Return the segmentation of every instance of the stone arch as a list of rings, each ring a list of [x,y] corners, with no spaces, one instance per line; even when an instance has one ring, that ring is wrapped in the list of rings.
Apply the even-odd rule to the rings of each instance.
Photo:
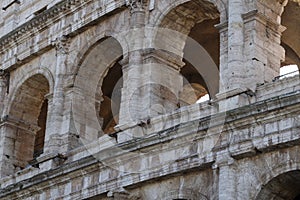
[[[81,47],[80,51],[78,53],[75,57],[74,61],[72,61],[73,65],[72,69],[74,70],[72,74],[76,75],[73,78],[73,82],[75,82],[76,77],[78,74],[80,70],[80,65],[81,67],[85,60],[86,62],[87,57],[92,50],[98,45],[109,38],[114,38],[120,45],[122,49],[122,52],[128,52],[128,47],[125,41],[123,39],[122,41],[122,36],[127,33],[124,29],[124,31],[119,31],[123,33],[121,33],[115,32],[111,30],[106,30],[99,33],[99,32],[94,31],[93,34],[89,35],[88,43]]]
[[[171,10],[180,5],[194,0],[176,0],[174,1],[163,1],[162,0],[163,4],[159,10],[160,11],[156,17],[155,15],[154,23],[152,24],[157,27],[161,25],[162,21],[164,18]],[[209,2],[215,5],[217,8],[220,14],[220,20],[221,22],[225,22],[227,19],[228,18],[227,3],[228,0],[207,0],[207,2]]]
[[[204,86],[199,84],[200,83],[188,83],[183,86],[183,89],[181,95],[180,93],[181,98],[180,96],[181,105],[190,105],[196,103],[199,99],[207,94],[208,94],[207,90]]]
[[[98,109],[97,115],[100,122],[102,126],[102,129],[105,134],[113,133],[115,132],[114,127],[118,124],[119,118],[119,113],[121,101],[121,90],[123,87],[123,77],[122,67],[119,63],[122,57],[116,60],[107,68],[102,77],[99,81],[97,86],[96,101],[95,106],[97,111]]]
[[[287,175],[289,176],[289,173],[297,172],[295,173],[299,175],[297,175],[299,183],[300,185],[300,162],[297,158],[293,157],[291,157],[287,159],[289,160],[280,160],[280,163],[274,163],[273,168],[271,165],[270,170],[269,170],[261,174],[260,179],[261,180],[260,185],[257,186],[257,192],[253,198],[257,200],[268,199],[274,199],[272,198],[275,196],[269,196],[267,195],[272,195],[269,190],[270,189],[269,187],[275,184],[277,188],[281,186],[276,183],[275,182],[281,179],[285,179],[284,176]],[[293,156],[297,156],[298,148],[297,148],[293,154]],[[296,197],[296,196],[292,197],[288,198],[292,200]],[[299,190],[297,191],[300,191],[300,186],[299,184]],[[275,199],[282,199],[280,198],[274,198]],[[266,196],[265,195],[270,198],[265,198]],[[269,186],[267,185],[271,183]]]
[[[293,64],[297,65],[300,70],[300,29],[294,24],[300,24],[300,7],[299,3],[290,0],[287,4],[284,9],[284,11],[281,16],[281,22],[284,27],[286,27],[286,29],[282,34],[281,42],[281,46],[285,49],[285,61],[282,62],[282,66],[290,65]]]
[[[224,8],[224,3],[203,0],[201,1],[195,1],[191,0],[189,1],[177,1],[165,11],[160,20],[159,18],[157,25],[158,30],[155,34],[154,38],[154,48],[161,49],[168,52],[175,57],[184,61],[185,65],[181,68],[181,72],[184,78],[188,80],[188,75],[184,71],[194,71],[194,77],[197,77],[198,81],[196,83],[200,84],[208,90],[210,96],[214,98],[219,90],[219,71],[220,49],[220,39],[219,32],[215,27],[216,24],[220,23],[220,12],[218,7]],[[190,84],[195,83],[189,80]],[[190,68],[187,70],[184,68]]]
[[[44,70],[33,70],[24,77],[20,82],[13,93],[12,100],[2,126],[5,134],[3,140],[5,145],[3,153],[3,160],[1,164],[1,175],[8,175],[13,173],[28,166],[32,160],[43,153],[46,126],[47,110],[48,106],[46,96],[52,90],[50,89],[53,85],[53,81],[50,86],[48,79],[52,80],[50,74]]]
[[[295,200],[299,199],[300,191],[300,170],[293,170],[295,171],[291,171],[283,173],[271,179],[263,188],[258,194],[255,200],[274,199],[278,199],[278,200],[282,199],[287,200]]]
[[[101,102],[104,100],[102,91],[100,89],[105,78],[109,71],[109,69],[114,67],[123,56],[123,49],[120,43],[116,38],[112,37],[105,37],[95,42],[84,54],[83,60],[80,61],[80,65],[77,73],[75,79],[74,84],[76,92],[73,101],[73,114],[74,118],[75,126],[84,144],[95,141],[99,136],[103,134],[101,119],[99,122],[99,110],[101,106]],[[81,105],[85,105],[84,109]]]
[[[35,75],[41,74],[42,75],[47,79],[49,86],[49,94],[51,94],[53,93],[54,85],[54,78],[51,71],[49,69],[45,68],[37,68],[27,72],[22,73],[24,74],[18,82],[12,89],[12,90],[9,94],[8,98],[8,102],[11,103],[6,107],[5,112],[6,114],[3,115],[8,115],[8,113],[11,108],[11,107],[13,100],[17,94],[18,90],[24,82]]]

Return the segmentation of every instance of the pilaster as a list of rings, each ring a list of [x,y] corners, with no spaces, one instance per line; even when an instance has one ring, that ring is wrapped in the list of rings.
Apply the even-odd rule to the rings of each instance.
[[[220,31],[221,42],[220,73],[220,93],[216,96],[220,97],[222,111],[234,108],[248,104],[251,100],[248,95],[244,95],[250,91],[254,95],[257,85],[272,81],[279,73],[281,63],[284,59],[284,49],[280,46],[281,40],[281,35],[285,28],[280,25],[280,20],[283,9],[286,3],[282,3],[274,1],[264,1],[258,0],[247,2],[236,0],[232,0],[227,2],[229,3],[228,24],[222,24],[217,26]]]
[[[5,176],[10,175],[19,170],[26,167],[33,158],[34,148],[35,136],[37,132],[40,128],[36,125],[27,123],[23,121],[13,119],[8,117],[8,116],[0,120],[0,138],[1,136],[0,145],[0,173],[1,177]]]
[[[124,142],[132,139],[136,137],[140,137],[147,134],[147,130],[144,129],[143,124],[149,124],[151,118],[174,110],[178,108],[179,98],[179,94],[182,89],[183,81],[180,73],[180,69],[184,64],[179,57],[169,52],[159,50],[155,50],[147,45],[144,37],[145,25],[145,16],[147,4],[147,1],[143,0],[136,0],[134,1],[129,1],[131,12],[131,27],[135,34],[130,45],[128,54],[120,63],[123,67],[123,78],[124,82],[122,90],[122,98],[119,119],[119,123],[116,129],[119,130],[123,130],[122,134],[118,135],[118,142]],[[123,131],[129,129],[129,131]]]
[[[46,140],[45,152],[50,153],[59,153],[64,152],[68,150],[73,146],[70,141],[70,133],[69,126],[65,125],[70,123],[71,118],[70,116],[71,110],[71,106],[66,106],[66,100],[65,81],[67,74],[67,63],[69,52],[69,48],[70,40],[67,36],[63,36],[56,39],[53,43],[55,47],[56,51],[56,63],[55,80],[55,84],[53,94],[47,96],[48,100],[49,108],[47,121]]]
[[[235,200],[237,199],[237,195],[236,186],[237,185],[236,178],[236,170],[235,161],[229,154],[227,150],[223,150],[225,151],[218,152],[217,155],[216,162],[212,168],[216,168],[213,170],[218,170],[219,178],[218,177],[219,183],[218,189],[219,189],[218,195],[218,199],[222,199]]]
[[[9,73],[3,70],[0,70],[0,119],[3,113],[5,98],[8,91],[9,81]]]
[[[183,88],[183,79],[180,73],[180,69],[184,64],[179,57],[176,57],[168,52],[159,51],[158,50],[149,49],[142,51],[142,63],[139,65],[131,65],[122,63],[123,65],[124,86],[122,90],[122,100],[120,112],[120,119],[119,124],[116,128],[119,130],[131,129],[118,135],[118,141],[123,142],[137,137],[141,137],[147,134],[147,130],[146,126],[151,124],[151,118],[171,112],[178,108],[179,108],[179,95]]]

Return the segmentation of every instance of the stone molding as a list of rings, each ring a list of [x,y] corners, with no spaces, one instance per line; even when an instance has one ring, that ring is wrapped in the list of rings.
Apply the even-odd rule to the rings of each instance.
[[[179,70],[186,64],[183,62],[181,57],[171,52],[165,52],[161,50],[157,50],[153,48],[148,48],[146,49],[142,49],[140,50],[143,62],[144,63],[152,63],[163,64],[172,68]],[[123,66],[123,69],[127,68],[129,63],[129,57],[127,54],[120,62],[119,60],[119,64]]]
[[[9,91],[9,86],[10,72],[9,72],[5,70],[0,70],[0,87],[6,87],[7,89],[6,88],[6,93],[10,92]]]
[[[40,14],[24,24],[20,26],[4,36],[0,39],[0,46],[1,48],[5,47],[9,43],[17,40],[23,36],[28,32],[32,31],[36,27],[40,28],[44,27],[46,23],[49,19],[53,19],[58,17],[60,13],[65,12],[71,9],[71,6],[79,6],[81,5],[83,1],[77,0],[66,0],[58,3],[49,9]],[[85,4],[90,1],[92,0],[86,0],[88,1],[84,1]]]
[[[107,197],[112,200],[129,200],[129,192],[124,189],[125,188],[121,188],[116,190],[110,191],[107,193]]]
[[[68,37],[64,35],[58,38],[54,41],[52,43],[53,47],[54,45],[57,52],[55,53],[58,55],[63,55],[68,54],[70,45],[70,41],[69,37]]]
[[[127,0],[126,4],[130,7],[132,12],[140,10],[144,10],[147,6],[147,0]]]
[[[20,129],[21,129],[33,135],[35,135],[37,131],[41,130],[39,129],[41,128],[36,125],[34,125],[22,120],[15,119],[8,116],[6,116],[0,120],[0,127],[5,125]]]
[[[253,10],[249,12],[241,15],[243,19],[245,24],[246,23],[255,20],[256,20],[264,24],[270,29],[280,34],[286,30],[286,27],[282,26],[282,25],[271,20],[257,10]]]
[[[72,10],[76,10],[78,8],[83,7],[83,5],[87,4],[93,1],[94,0],[62,0],[62,1],[56,4],[52,7],[46,10],[30,20],[30,21],[26,22],[7,34],[0,38],[0,51],[3,51],[10,43],[14,43],[14,45],[18,44],[20,40],[21,40],[28,37],[32,37],[31,33],[49,26],[49,21],[51,20],[55,21],[58,20],[68,14],[68,12]],[[119,3],[117,7],[121,6]]]

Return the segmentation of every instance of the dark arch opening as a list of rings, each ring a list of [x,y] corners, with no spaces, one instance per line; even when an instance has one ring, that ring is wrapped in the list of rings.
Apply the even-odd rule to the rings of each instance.
[[[293,199],[295,200],[300,200],[300,194]]]
[[[122,59],[123,53],[122,47],[118,40],[112,37],[106,37],[100,39],[89,47],[80,60],[78,70],[75,79],[74,84],[81,91],[75,94],[78,98],[74,98],[73,107],[74,124],[76,129],[80,131],[80,137],[83,144],[88,144],[95,141],[104,134],[104,130],[109,124],[113,124],[111,109],[115,107],[111,105],[111,100],[113,100],[113,91],[115,79],[119,79],[121,67],[118,64],[119,59]],[[81,106],[86,105],[88,106]]]
[[[282,15],[282,25],[286,27],[287,29],[283,32],[281,42],[282,47],[285,49],[285,61],[281,62],[281,66],[293,65],[297,65],[299,70],[300,68],[300,31],[299,27],[300,21],[300,5],[296,2],[292,1],[288,1],[288,3],[284,10],[283,14]]]
[[[7,159],[5,161],[7,165],[6,173],[10,174],[24,168],[29,165],[30,161],[39,156],[43,153],[46,127],[47,112],[48,103],[44,96],[49,93],[49,84],[47,79],[42,74],[37,74],[26,80],[18,89],[12,103],[8,117],[9,124],[7,134],[5,139],[8,145],[4,153]]]
[[[181,106],[196,103],[198,99],[208,94],[210,98],[214,98],[219,90],[219,71],[220,49],[220,41],[219,32],[215,26],[215,25],[220,23],[220,14],[216,6],[210,2],[204,0],[196,1],[192,0],[179,5],[172,9],[161,22],[161,27],[171,29],[179,32],[188,36],[182,49],[183,53],[183,61],[186,65],[181,68],[181,73],[184,79],[183,91],[180,98]],[[192,52],[196,51],[193,45],[195,42],[206,52]],[[194,41],[192,43],[188,42],[192,40]],[[193,93],[191,96],[191,90]]]
[[[105,134],[110,134],[115,132],[114,126],[115,127],[118,123],[119,117],[119,113],[121,101],[121,90],[123,86],[122,73],[122,67],[119,63],[119,62],[122,58],[122,57],[115,62],[115,63],[109,70],[103,81],[101,89],[103,96],[102,94],[103,101],[101,102],[99,114],[102,120],[102,130],[103,130]]]
[[[296,171],[292,171],[282,174],[281,174],[271,180],[265,185],[264,185],[262,189],[257,196],[256,200],[275,199],[294,200],[298,200],[300,196],[300,170],[294,170]]]
[[[48,109],[48,100],[46,99],[44,99],[38,119],[38,127],[40,127],[40,130],[36,133],[34,145],[34,151],[33,158],[36,158],[41,155],[44,151],[44,147],[46,128],[47,117]]]

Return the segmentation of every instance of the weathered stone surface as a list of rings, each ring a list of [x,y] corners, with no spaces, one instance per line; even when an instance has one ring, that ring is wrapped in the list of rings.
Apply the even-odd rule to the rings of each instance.
[[[0,66],[0,199],[74,199],[163,200],[186,199],[192,200],[225,199],[239,200],[250,199],[299,199],[300,169],[300,75],[284,79],[278,78],[280,67],[287,64],[299,64],[299,14],[300,6],[298,0],[254,0],[250,1],[232,0],[108,0],[104,1],[88,0],[23,1],[3,0],[0,4]],[[209,101],[198,103],[195,102],[207,93],[211,96]]]

